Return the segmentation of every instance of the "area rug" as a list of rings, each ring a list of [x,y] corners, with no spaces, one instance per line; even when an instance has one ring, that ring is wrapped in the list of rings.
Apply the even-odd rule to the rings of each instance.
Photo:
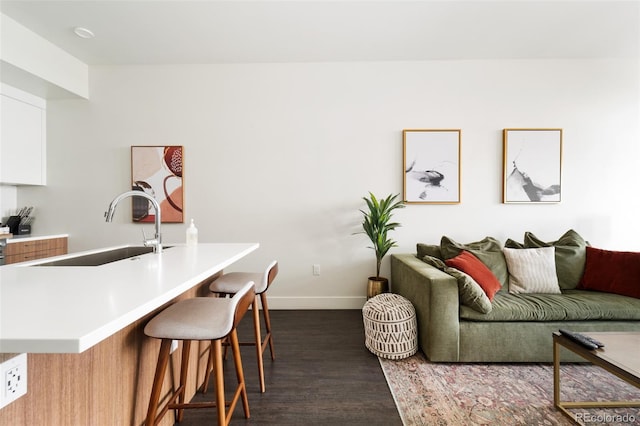
[[[568,425],[575,424],[553,406],[553,366],[549,364],[476,364],[430,363],[422,353],[417,354],[403,360],[388,360],[380,358],[382,368],[404,424],[408,426],[421,425],[449,425],[453,426],[474,425]],[[640,400],[640,390],[601,369],[590,364],[561,364],[561,397],[562,401],[593,400]],[[571,409],[586,425],[640,425],[640,407],[608,409]]]

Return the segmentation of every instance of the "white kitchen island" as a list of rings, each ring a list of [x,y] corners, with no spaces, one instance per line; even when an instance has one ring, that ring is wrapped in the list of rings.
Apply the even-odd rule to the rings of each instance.
[[[194,247],[176,245],[165,249],[159,254],[150,253],[98,266],[34,266],[52,260],[51,258],[0,267],[0,353],[80,353],[110,336],[230,265],[258,248],[258,244],[200,244]],[[111,249],[96,250],[56,257],[62,259]]]
[[[102,249],[0,267],[0,353],[28,353],[28,394],[0,410],[0,424],[80,424],[141,424],[144,417],[158,350],[158,341],[144,336],[143,327],[149,319],[171,302],[183,298],[207,294],[208,283],[225,268],[257,249],[258,243],[234,244],[200,244],[195,247],[175,245],[159,254],[149,253],[99,266],[35,266],[41,263],[107,250]],[[201,365],[206,343],[201,343],[192,352],[196,365]],[[195,367],[190,387],[193,394],[204,371]],[[172,416],[166,416],[167,424],[172,424]],[[166,387],[170,386],[171,377],[167,378]]]

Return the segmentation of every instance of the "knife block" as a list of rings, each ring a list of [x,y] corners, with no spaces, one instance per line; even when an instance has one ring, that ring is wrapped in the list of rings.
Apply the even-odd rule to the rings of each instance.
[[[21,219],[21,217],[19,216],[10,216],[7,221],[6,226],[10,227],[9,228],[9,231],[11,234],[18,235],[19,227]]]

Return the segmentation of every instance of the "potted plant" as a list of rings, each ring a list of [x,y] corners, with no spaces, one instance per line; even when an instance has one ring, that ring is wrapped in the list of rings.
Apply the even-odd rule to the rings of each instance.
[[[376,276],[368,278],[367,297],[369,298],[381,293],[388,291],[388,279],[380,276],[380,272],[382,260],[389,250],[397,245],[395,241],[388,237],[388,233],[401,225],[399,223],[390,221],[394,210],[405,207],[402,201],[395,201],[399,194],[393,195],[391,194],[385,198],[377,199],[373,193],[369,192],[369,198],[363,197],[367,205],[368,210],[359,210],[364,216],[362,224],[363,231],[358,233],[364,233],[368,236],[372,243],[370,247],[374,250],[376,257]]]

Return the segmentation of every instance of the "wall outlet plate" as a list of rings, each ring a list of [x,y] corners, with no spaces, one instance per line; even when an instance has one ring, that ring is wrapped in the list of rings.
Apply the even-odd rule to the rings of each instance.
[[[0,365],[0,409],[16,400],[27,393],[27,354],[23,353],[7,360]]]

